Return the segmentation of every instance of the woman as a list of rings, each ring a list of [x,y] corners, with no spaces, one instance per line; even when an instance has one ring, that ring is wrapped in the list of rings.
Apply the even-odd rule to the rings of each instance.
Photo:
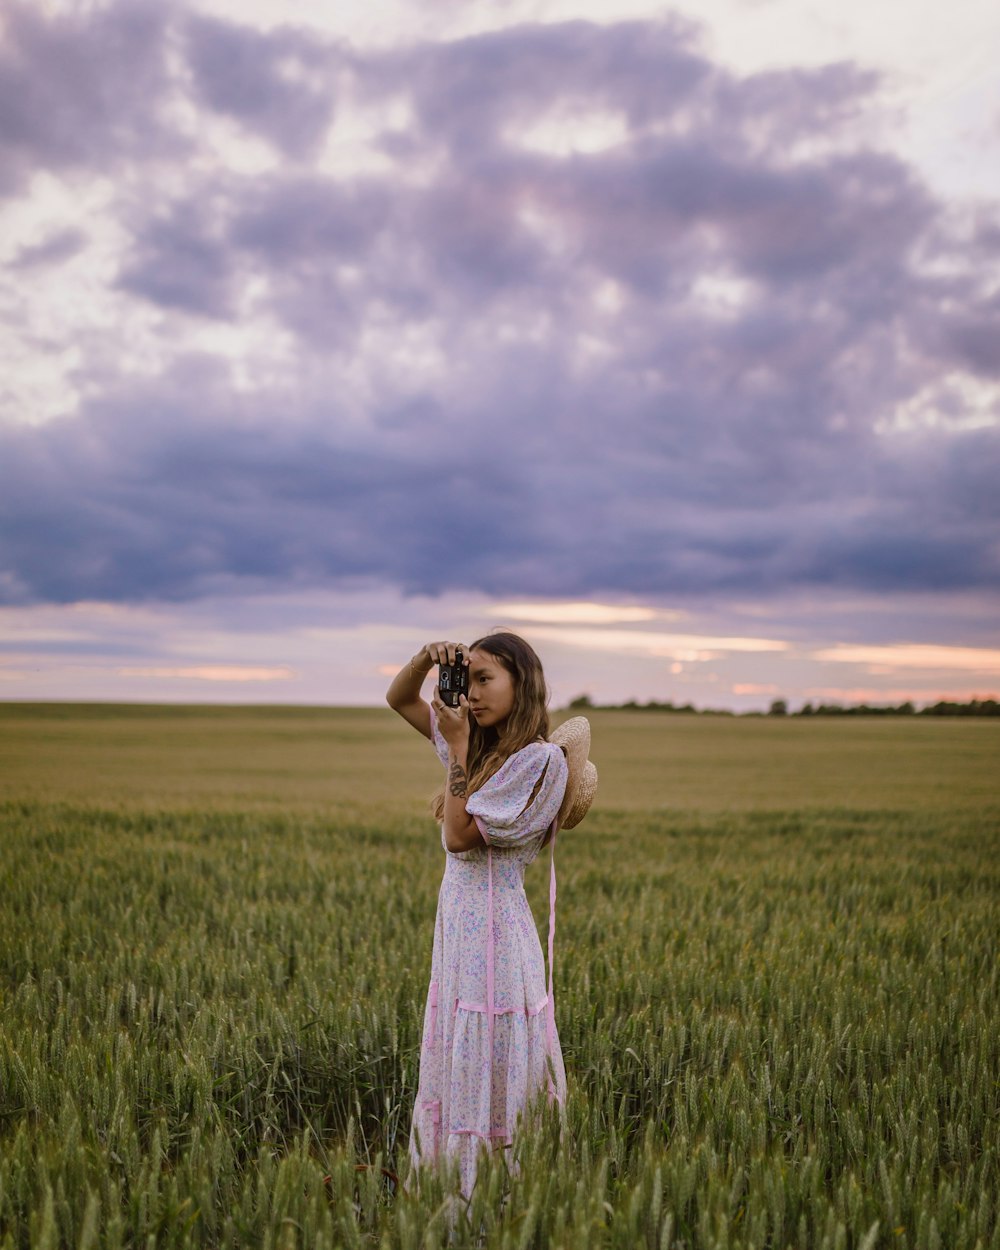
[[[433,743],[447,774],[447,784],[432,804],[447,855],[438,901],[429,991],[425,1010],[418,1086],[409,1147],[412,1166],[443,1157],[457,1158],[463,1196],[472,1193],[482,1143],[498,1149],[510,1145],[518,1114],[546,1084],[550,1101],[565,1102],[565,1070],[554,1019],[551,974],[552,914],[550,924],[548,991],[540,942],[523,886],[524,868],[552,838],[567,786],[568,768],[564,749],[548,740],[547,694],[541,663],[531,646],[515,634],[498,632],[479,639],[470,647],[446,641],[427,643],[394,678],[386,702]],[[454,664],[459,646],[468,666],[468,694],[455,710],[443,704],[436,686],[431,706],[419,697],[423,680],[435,664]],[[554,906],[554,874],[549,898]]]

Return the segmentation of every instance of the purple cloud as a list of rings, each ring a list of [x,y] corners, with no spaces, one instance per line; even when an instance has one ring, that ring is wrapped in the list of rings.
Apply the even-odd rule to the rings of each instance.
[[[5,6],[0,61],[0,195],[15,194],[34,170],[70,171],[91,168],[111,169],[128,159],[141,160],[153,151],[161,157],[180,156],[188,146],[160,113],[169,86],[166,43],[171,11],[165,6],[143,1],[49,18],[22,0],[13,0]]]
[[[967,399],[951,375],[985,386],[998,375],[998,303],[982,277],[1000,234],[991,209],[963,236],[913,170],[889,152],[827,146],[811,157],[788,155],[803,140],[849,136],[878,86],[878,76],[846,63],[736,78],[698,52],[695,27],[680,22],[525,26],[445,44],[363,53],[290,29],[264,34],[175,10],[129,22],[114,8],[71,27],[83,47],[113,30],[162,71],[164,40],[180,32],[193,106],[233,118],[288,158],[258,178],[199,162],[163,194],[129,199],[116,220],[129,239],[113,289],[171,327],[254,317],[292,343],[296,367],[236,391],[225,359],[178,347],[158,376],[139,383],[99,364],[78,369],[84,399],[76,417],[39,426],[0,428],[0,597],[7,602],[197,598],[222,584],[310,588],[363,577],[423,593],[462,588],[504,595],[779,593],[792,586],[928,591],[997,586],[997,427],[965,428]],[[355,101],[407,100],[412,120],[373,137],[371,150],[397,161],[387,172],[334,173],[308,165],[334,123],[344,83]],[[188,140],[159,130],[163,101],[183,87],[160,74],[140,108],[143,149],[127,123],[102,145],[65,140],[60,159],[150,176]],[[520,142],[535,120],[580,106],[623,118],[624,139],[602,150],[558,155]],[[41,73],[67,51],[66,22],[18,16],[13,64]],[[42,126],[20,139],[23,161],[54,162],[52,138]],[[885,432],[902,409],[923,414],[924,426]],[[84,117],[101,119],[100,100],[81,94]],[[59,247],[31,263],[57,263]]]
[[[38,267],[43,267],[71,259],[86,247],[88,240],[86,234],[77,228],[70,228],[56,231],[38,244],[22,248],[8,264],[13,271],[25,271]]]
[[[234,255],[213,233],[205,205],[196,215],[190,212],[190,206],[182,203],[170,206],[155,217],[144,221],[136,233],[132,255],[126,259],[116,284],[120,289],[148,300],[167,309],[173,308],[223,320],[232,315],[235,296]]]
[[[283,153],[300,159],[311,155],[325,135],[333,115],[335,75],[341,59],[336,51],[293,29],[284,28],[265,34],[225,22],[192,15],[183,19],[184,42],[198,103],[231,117],[270,142]]]

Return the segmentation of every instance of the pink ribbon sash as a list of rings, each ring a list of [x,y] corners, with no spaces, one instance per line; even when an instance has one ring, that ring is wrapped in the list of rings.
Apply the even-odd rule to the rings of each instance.
[[[556,878],[554,864],[554,852],[556,836],[559,826],[558,818],[553,823],[550,856],[549,924],[548,931],[548,997],[546,1027],[546,1052],[550,1062],[548,1073],[550,1099],[556,1096],[552,1073],[552,1066],[555,1041],[554,986],[553,972],[554,966],[554,945],[556,894]]]

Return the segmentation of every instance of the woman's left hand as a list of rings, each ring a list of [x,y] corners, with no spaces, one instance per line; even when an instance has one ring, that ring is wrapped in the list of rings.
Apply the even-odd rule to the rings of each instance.
[[[465,694],[460,694],[460,706],[452,709],[441,700],[439,690],[436,686],[431,701],[441,733],[450,747],[458,751],[467,749],[469,740],[469,705]]]

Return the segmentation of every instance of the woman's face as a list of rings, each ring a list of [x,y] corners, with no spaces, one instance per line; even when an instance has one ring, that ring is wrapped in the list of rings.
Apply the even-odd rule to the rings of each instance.
[[[481,728],[492,727],[502,734],[507,720],[514,706],[514,686],[512,674],[494,657],[482,649],[474,649],[469,654],[469,685],[468,698],[470,706],[470,715]]]

